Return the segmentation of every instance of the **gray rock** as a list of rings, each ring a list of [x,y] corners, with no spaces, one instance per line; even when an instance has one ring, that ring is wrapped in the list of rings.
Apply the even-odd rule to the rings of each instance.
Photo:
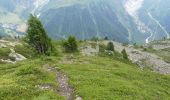
[[[15,58],[16,61],[20,61],[25,60],[27,59],[22,55],[15,52],[14,49],[9,49],[11,50],[11,54],[10,52],[9,57],[11,57]]]

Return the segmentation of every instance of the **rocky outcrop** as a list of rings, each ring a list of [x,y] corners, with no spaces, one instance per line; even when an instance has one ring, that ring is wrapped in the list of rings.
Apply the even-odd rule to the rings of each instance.
[[[10,52],[9,57],[11,57],[15,58],[15,61],[19,61],[26,60],[26,58],[22,55],[15,52],[14,49],[9,49],[11,50],[11,54]]]
[[[27,60],[25,59],[27,58],[22,55],[15,52],[14,49],[11,48],[13,48],[17,45],[22,45],[22,44],[16,41],[10,42],[12,41],[0,40],[0,48],[5,48],[9,49],[10,47],[10,51],[11,51],[8,56],[9,59],[0,59],[1,62],[6,63],[12,63],[13,64],[17,62],[18,61]]]

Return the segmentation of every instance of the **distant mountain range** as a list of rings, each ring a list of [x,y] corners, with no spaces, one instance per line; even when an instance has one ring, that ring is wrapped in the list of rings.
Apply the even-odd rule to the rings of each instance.
[[[170,32],[170,0],[0,0],[0,35],[9,35],[13,36],[17,34],[22,35],[24,34],[26,27],[26,21],[31,13],[35,14],[40,18],[44,25],[44,26],[51,37],[55,39],[60,38],[65,38],[70,35],[74,35],[80,39],[88,39],[93,37],[97,37],[102,38],[107,36],[109,38],[121,42],[138,43],[142,43],[164,38],[164,37],[169,38]]]

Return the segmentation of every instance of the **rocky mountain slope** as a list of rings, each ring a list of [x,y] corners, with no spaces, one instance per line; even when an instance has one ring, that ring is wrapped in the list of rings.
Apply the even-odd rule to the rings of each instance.
[[[115,42],[113,42],[115,46],[115,49],[118,51],[123,51],[121,50],[126,49],[127,52],[130,60],[134,63],[135,63],[142,69],[146,68],[144,67],[149,67],[151,69],[156,72],[158,72],[162,74],[170,74],[170,61],[169,63],[170,57],[169,52],[170,46],[169,48],[170,44],[170,41],[168,40],[164,41],[154,41],[154,43],[146,44],[142,46],[137,46],[139,47],[132,45],[128,45],[124,46],[123,44]],[[106,43],[108,42],[107,40]]]
[[[15,2],[12,0],[5,1],[7,0],[0,0],[0,6],[1,10],[0,11],[1,18],[0,19],[0,34],[3,35],[7,34],[10,35],[14,35],[17,33],[21,34],[24,33],[26,27],[25,23],[30,13],[33,13],[39,17],[42,21],[46,29],[51,37],[55,39],[58,38],[64,38],[70,35],[74,35],[81,39],[86,39],[94,37],[104,37],[106,36],[110,38],[120,42],[141,43],[147,43],[151,41],[164,38],[164,37],[169,38],[170,28],[169,20],[168,19],[170,15],[170,2],[167,0],[118,0],[68,0],[21,0],[23,1],[17,0]]]

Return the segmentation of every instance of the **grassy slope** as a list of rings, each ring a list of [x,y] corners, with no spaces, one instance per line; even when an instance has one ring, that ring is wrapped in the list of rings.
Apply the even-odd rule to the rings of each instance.
[[[57,87],[57,83],[55,81],[55,74],[51,73],[51,74],[46,72],[42,69],[43,63],[41,59],[31,59],[33,60],[29,60],[15,64],[15,65],[6,64],[1,64],[0,67],[0,100],[18,100],[22,99],[27,100],[33,99],[38,100],[45,100],[54,99],[52,100],[60,99],[62,100],[62,97],[61,97],[54,92],[50,91],[43,91],[36,88],[36,85],[47,84],[47,83]]]
[[[159,99],[163,100],[170,99],[169,95],[170,95],[170,75],[162,75],[145,70],[144,71],[140,70],[137,66],[132,64],[126,63],[122,61],[107,57],[96,56],[94,57],[87,57],[75,54],[74,58],[69,58],[70,54],[63,54],[63,56],[57,57],[42,57],[29,59],[25,61],[18,63],[14,65],[6,64],[0,64],[0,99],[4,100],[8,99],[8,100],[12,99],[17,100],[23,99],[30,100],[30,99],[37,100],[52,100],[50,99],[58,100],[62,100],[63,98],[52,91],[42,91],[35,87],[36,85],[41,84],[47,84],[45,83],[51,84],[56,87],[58,85],[55,81],[55,74],[51,73],[52,74],[48,73],[41,68],[45,64],[54,64],[58,67],[69,76],[71,85],[74,86],[75,92],[85,100],[101,100],[124,99],[138,99],[142,100],[144,99],[151,100],[155,100]],[[24,52],[23,50],[19,53]]]
[[[49,90],[45,91],[40,89],[38,86],[39,85],[44,85],[48,84],[54,86],[52,87],[57,87],[58,85],[58,83],[56,81],[56,77],[55,73],[49,73],[43,69],[43,65],[44,65],[49,61],[43,57],[30,57],[34,55],[36,55],[35,54],[31,48],[26,44],[22,42],[23,45],[19,45],[14,48],[15,49],[16,52],[23,55],[28,58],[28,60],[16,63],[17,64],[4,64],[0,62],[0,100],[23,100],[63,100],[64,98],[59,95],[57,95],[55,91]],[[10,52],[10,48],[13,48],[13,47],[8,46],[7,48],[0,48],[0,59],[10,59],[8,56]]]
[[[142,71],[134,65],[130,64],[127,64],[119,61],[104,57],[81,57],[81,56],[76,58],[76,63],[70,64],[65,64],[59,63],[56,65],[61,67],[60,68],[70,76],[71,82],[75,88],[77,93],[85,99],[83,100],[102,100],[121,99],[142,99],[140,100],[146,99],[151,100],[162,99],[170,99],[169,97],[170,93],[170,86],[169,84],[170,80],[170,76],[166,76],[150,72],[146,70]],[[88,61],[83,63],[82,61]]]
[[[8,59],[9,57],[8,56],[10,52],[10,49],[8,48],[0,48],[0,59]]]

